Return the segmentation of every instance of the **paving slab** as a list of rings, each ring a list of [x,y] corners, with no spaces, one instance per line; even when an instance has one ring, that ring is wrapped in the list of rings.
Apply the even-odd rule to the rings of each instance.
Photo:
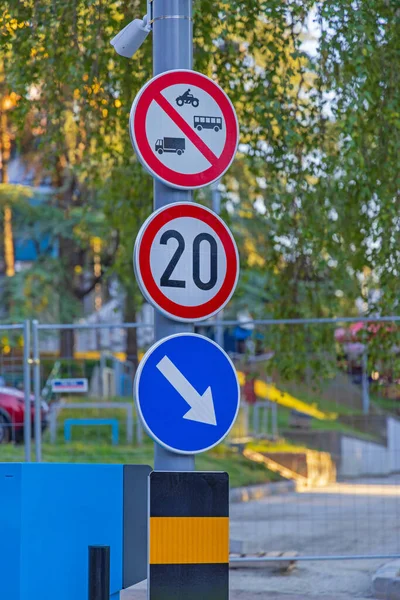
[[[236,577],[231,576],[230,582],[231,582],[229,600],[315,600],[319,599],[324,600],[353,600],[357,597],[357,600],[374,600],[372,596],[365,597],[362,595],[334,594],[336,595],[320,593],[318,590],[315,594],[281,593],[274,591],[263,590],[251,591],[247,589],[234,589],[239,582]],[[139,584],[121,592],[120,600],[147,600],[147,583],[143,582]],[[268,586],[268,578],[265,582],[264,588]],[[281,577],[285,579],[286,575]]]
[[[372,584],[372,576],[389,560],[384,556],[391,555],[395,558],[400,552],[399,524],[400,474],[386,478],[370,478],[349,482],[344,482],[299,494],[293,493],[266,496],[258,500],[231,504],[231,539],[240,541],[249,546],[248,552],[284,552],[290,550],[296,551],[301,556],[343,556],[375,555],[383,558],[325,561],[298,561],[291,574],[273,573],[270,569],[234,569],[230,575],[230,600],[369,600],[379,598]],[[121,596],[121,600],[147,600],[145,588],[141,588]],[[386,587],[383,598],[387,600],[398,600],[399,596],[393,596],[395,589]]]
[[[379,599],[390,600],[400,600],[400,560],[395,560],[384,565],[377,570],[372,579],[372,587],[375,597]]]
[[[250,593],[246,591],[231,591],[229,598],[231,600],[316,600],[320,598],[324,600],[354,600],[354,596],[323,596],[319,595],[315,596],[305,595],[297,595],[277,594],[273,592]],[[147,592],[143,590],[126,590],[121,595],[121,600],[147,600]],[[368,599],[359,597],[357,600],[371,600],[371,598]]]

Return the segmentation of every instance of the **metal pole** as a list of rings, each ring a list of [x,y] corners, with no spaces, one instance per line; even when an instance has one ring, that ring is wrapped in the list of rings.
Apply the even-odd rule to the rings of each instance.
[[[269,405],[266,405],[263,409],[264,413],[263,418],[263,424],[264,432],[262,430],[261,433],[266,433],[265,434],[266,438],[267,437],[269,433],[269,412],[271,409]]]
[[[41,426],[41,404],[40,381],[40,363],[39,340],[38,321],[34,320],[32,323],[32,333],[33,355],[33,378],[34,388],[35,410],[34,428],[35,442],[35,456],[36,462],[41,462],[42,458],[41,435],[42,435]]]
[[[311,561],[309,562],[318,561],[332,561],[355,560],[371,560],[398,559],[400,558],[400,554],[377,554],[375,555],[326,555],[314,556],[310,555],[302,556],[295,556],[285,555],[285,561]],[[245,557],[230,557],[230,563],[253,563],[276,562],[282,561],[282,556],[277,557],[259,556],[249,556]]]
[[[143,442],[143,428],[139,417],[137,415],[136,420],[137,418],[136,427],[136,443],[138,446],[142,446]]]
[[[192,69],[193,45],[192,0],[152,0],[153,15],[153,67],[154,75],[173,69]],[[177,455],[155,444],[154,461],[155,470],[178,471],[195,471],[195,460],[193,455]],[[193,195],[191,191],[173,189],[156,180],[154,180],[154,210],[158,209],[172,203],[182,201],[192,201]],[[155,317],[155,337],[156,341],[172,334],[193,331],[193,325],[175,322],[156,312]]]
[[[273,438],[275,441],[278,437],[278,421],[277,416],[278,418],[277,410],[277,406],[274,402],[272,405],[272,432]]]
[[[220,215],[221,209],[221,195],[219,190],[219,186],[220,180],[211,185],[212,199],[212,210],[218,215]],[[223,348],[224,346],[224,325],[220,323],[215,326],[215,340],[218,345]],[[215,319],[219,321],[223,320],[224,311],[222,310],[216,315]]]
[[[250,415],[249,408],[249,404],[245,401],[243,401],[243,397],[242,396],[241,403],[241,409],[239,409],[243,412],[244,416],[244,426],[245,428],[243,434],[244,437],[248,437],[250,434],[250,430],[249,413]]]
[[[127,429],[126,438],[127,444],[132,444],[133,440],[133,404],[128,403],[127,408],[127,424],[126,422]]]
[[[88,560],[89,564],[88,575],[88,600],[109,600],[110,594],[110,546],[89,546],[89,555]]]
[[[30,324],[28,320],[24,321],[23,335],[24,339],[23,354],[23,358],[24,364],[23,369],[24,391],[24,439],[25,459],[26,463],[31,461],[31,405],[30,401],[31,383],[30,356]]]
[[[258,434],[258,420],[259,418],[258,405],[256,402],[253,406],[253,436],[255,436],[255,438]]]
[[[221,209],[221,197],[219,189],[219,179],[218,181],[217,181],[211,186],[212,196],[212,209],[216,214],[220,215]]]
[[[369,393],[369,389],[368,366],[368,360],[367,351],[365,350],[363,354],[362,361],[362,400],[363,414],[368,415],[369,413],[369,406],[370,402]]]
[[[99,389],[100,394],[99,394],[101,398],[105,398],[105,381],[104,377],[105,365],[105,356],[104,352],[100,349],[100,360],[99,365],[100,373],[99,377],[100,391]]]

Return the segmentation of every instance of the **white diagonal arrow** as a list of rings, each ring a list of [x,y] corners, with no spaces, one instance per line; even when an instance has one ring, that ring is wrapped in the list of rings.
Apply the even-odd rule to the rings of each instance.
[[[156,366],[159,370],[174,388],[191,407],[189,411],[183,416],[183,418],[211,425],[217,425],[211,387],[207,388],[202,396],[196,390],[167,356],[164,356]]]

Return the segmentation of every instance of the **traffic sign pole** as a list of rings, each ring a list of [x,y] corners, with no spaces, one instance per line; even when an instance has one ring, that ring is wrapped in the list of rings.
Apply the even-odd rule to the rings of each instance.
[[[212,200],[212,210],[218,215],[220,215],[221,209],[221,196],[219,188],[220,180],[218,180],[211,186]],[[224,345],[224,330],[223,325],[217,325],[215,328],[215,339],[218,345],[220,345],[223,349]],[[223,318],[223,308],[215,317],[216,321],[221,321]]]
[[[193,34],[192,11],[192,0],[152,0],[153,30],[153,70],[155,75],[174,69],[192,69],[193,63]],[[155,470],[176,471],[195,471],[194,455],[176,454],[155,443],[154,466]],[[154,179],[154,210],[175,202],[188,202],[193,200],[193,191],[170,188],[158,180]],[[158,311],[155,311],[155,341],[174,334],[193,331],[193,325],[189,323],[179,323],[167,318]]]

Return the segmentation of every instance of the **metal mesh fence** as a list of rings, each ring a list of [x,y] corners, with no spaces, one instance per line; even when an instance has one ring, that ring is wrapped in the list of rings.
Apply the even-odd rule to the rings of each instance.
[[[31,435],[34,425],[34,410],[33,397],[30,393],[30,365],[29,361],[30,341],[30,335],[29,322],[21,324],[8,324],[0,325],[0,460],[4,461],[13,460],[14,456],[13,448],[18,446],[18,452],[24,460],[30,460],[31,444]]]
[[[133,381],[138,360],[152,338],[152,326],[134,323],[117,325],[100,324],[48,325],[33,322],[32,340],[34,369],[33,377],[36,400],[44,400],[50,405],[46,429],[36,447],[37,458],[44,461],[79,462],[116,462],[120,463],[147,462],[151,457],[151,447],[148,443],[143,450],[143,431],[134,409],[133,398]],[[54,381],[59,381],[63,386],[61,393],[54,387]]]
[[[400,557],[400,418],[400,324],[398,318],[369,320],[344,319],[230,322],[202,324],[196,331],[212,338],[223,338],[224,347],[234,360],[242,390],[242,403],[238,418],[224,445],[212,451],[212,459],[222,459],[221,468],[233,471],[232,482],[256,484],[232,495],[242,503],[233,502],[231,509],[231,536],[234,561],[277,560],[283,554],[298,559],[373,557]],[[31,347],[27,324],[1,329],[4,350],[0,357],[0,367],[5,386],[20,388],[20,402],[29,404],[27,423],[35,434],[35,460],[62,462],[83,462],[152,463],[153,446],[143,431],[132,402],[133,383],[137,362],[153,341],[153,327],[148,324],[45,325],[33,321]],[[25,436],[25,448],[22,442],[26,423],[16,420],[9,422],[3,418],[0,422],[0,451],[2,460],[22,460],[30,457],[30,434]],[[54,391],[54,379],[87,381],[87,391]],[[29,396],[31,367],[33,371],[33,395]],[[197,464],[208,464],[206,455]]]
[[[309,558],[396,557],[400,555],[400,366],[399,321],[395,318],[371,320],[323,320],[235,323],[225,330],[225,339],[234,342],[238,369],[242,374],[243,394],[250,413],[248,439],[242,449],[248,459],[266,466],[269,479],[290,478],[295,488],[290,493],[274,496],[274,483],[268,491],[248,490],[248,502],[231,505],[231,538],[236,541],[237,561],[258,556],[258,560],[279,560],[279,556]],[[271,411],[271,405],[275,405],[277,426],[275,431],[266,417],[263,423],[260,411]]]

